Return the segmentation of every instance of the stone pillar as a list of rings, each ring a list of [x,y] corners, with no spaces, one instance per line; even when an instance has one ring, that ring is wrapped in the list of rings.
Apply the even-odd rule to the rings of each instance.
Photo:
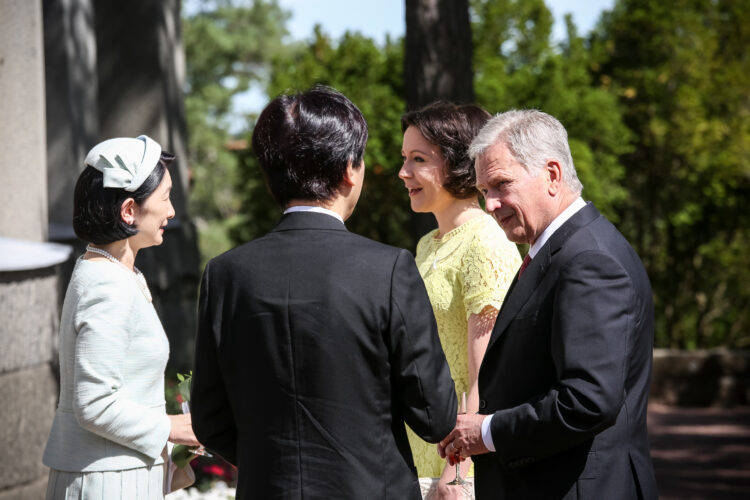
[[[167,228],[162,246],[141,250],[136,263],[145,274],[153,293],[155,305],[169,337],[171,350],[170,368],[185,370],[192,364],[199,262],[196,233],[187,213],[186,196],[188,185],[185,114],[183,96],[184,64],[180,25],[180,0],[140,0],[128,2],[97,2],[94,7],[97,44],[99,139],[146,134],[161,144],[164,149],[178,156],[170,168],[173,181],[172,199],[177,215]]]
[[[42,242],[47,238],[47,197],[44,72],[44,51],[42,31],[42,3],[37,0],[2,0],[0,4],[0,173],[0,196],[4,208],[0,212],[0,276],[0,398],[3,406],[0,419],[0,500],[44,498],[47,471],[40,461],[54,413],[58,390],[51,361],[56,359],[54,338],[58,319],[58,280],[55,259],[43,258],[49,245]],[[9,263],[26,256],[26,265],[14,266]]]
[[[42,36],[42,6],[38,0],[5,0],[0,3],[0,175],[0,197],[3,201],[4,210],[0,210],[0,235],[34,241],[45,241],[47,236],[46,158],[45,119],[44,58]]]

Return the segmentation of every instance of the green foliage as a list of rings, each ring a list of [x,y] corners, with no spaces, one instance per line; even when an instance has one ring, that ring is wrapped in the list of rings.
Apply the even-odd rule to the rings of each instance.
[[[603,20],[593,40],[593,52],[599,54],[602,63],[595,76],[622,102],[627,125],[636,133],[635,150],[622,156],[627,172],[623,184],[630,194],[621,211],[622,228],[645,262],[653,283],[657,314],[657,344],[674,347],[750,346],[750,288],[747,283],[750,258],[744,250],[750,242],[750,219],[748,202],[750,191],[750,167],[747,162],[750,139],[750,67],[746,49],[750,44],[750,1],[720,0],[708,3],[683,0],[667,3],[651,0],[622,0]]]
[[[177,378],[179,382],[177,385],[177,390],[183,401],[189,402],[190,400],[191,389],[192,381],[192,370],[186,375],[179,373],[177,374]]]
[[[181,404],[178,397],[179,391],[176,381],[168,374],[165,377],[165,390],[166,412],[170,415],[182,413]]]
[[[550,39],[552,16],[543,1],[529,2],[494,0],[473,2],[477,101],[492,112],[518,107],[536,107],[558,117],[568,128],[575,160],[587,199],[593,199],[603,212],[614,219],[618,213],[613,208],[625,198],[626,192],[619,184],[624,172],[617,156],[629,150],[630,132],[623,124],[616,97],[592,84],[589,69],[591,57],[569,21],[571,35],[564,51],[552,46]],[[362,199],[348,225],[354,231],[377,240],[413,249],[416,243],[409,233],[410,224],[408,198],[397,175],[401,145],[400,116],[405,109],[402,72],[403,56],[402,43],[388,41],[383,49],[359,34],[346,34],[336,45],[317,27],[312,41],[275,60],[268,92],[272,96],[284,91],[305,89],[316,83],[329,85],[343,92],[359,106],[368,120],[370,135],[366,157],[367,177]],[[253,159],[250,155],[243,159],[242,191],[246,193],[242,211],[246,218],[233,234],[237,242],[263,234],[278,219]]]
[[[380,48],[373,40],[356,33],[346,33],[336,44],[316,26],[311,42],[297,45],[290,56],[280,57],[274,60],[268,90],[270,97],[284,92],[305,90],[315,84],[328,85],[342,92],[358,106],[368,121],[369,137],[365,156],[366,178],[362,196],[354,213],[347,223],[349,230],[376,240],[399,246],[412,248],[416,245],[409,235],[409,203],[407,193],[397,175],[401,162],[401,145],[400,116],[404,112],[402,67],[403,55],[402,43],[389,40]],[[237,242],[247,241],[264,233],[275,224],[281,214],[264,187],[258,166],[250,153],[242,158],[242,181],[239,190],[244,193],[243,210],[244,220],[232,234]]]
[[[229,247],[227,233],[229,223],[240,209],[240,199],[235,189],[238,179],[238,157],[232,150],[230,114],[232,101],[235,96],[247,90],[252,82],[263,82],[267,75],[270,59],[283,51],[282,38],[286,35],[285,24],[288,14],[279,7],[277,0],[204,0],[192,3],[200,8],[183,17],[183,35],[186,57],[186,93],[185,102],[189,141],[189,161],[192,187],[190,208],[199,229],[202,261]]]
[[[551,40],[552,15],[543,0],[471,0],[471,13],[474,42],[475,91],[478,103],[493,113],[514,108],[537,108],[556,116],[567,128],[575,164],[584,186],[584,195],[617,224],[642,257],[652,280],[656,305],[658,345],[678,347],[750,347],[750,255],[745,250],[750,243],[750,168],[746,160],[750,147],[750,69],[746,46],[750,46],[750,0],[693,1],[619,0],[612,11],[605,13],[594,34],[584,40],[567,18],[568,39],[557,46]],[[349,33],[334,42],[317,27],[311,41],[283,44],[285,14],[274,1],[226,1],[206,2],[207,8],[185,20],[184,33],[188,66],[187,106],[194,185],[192,208],[199,216],[203,251],[210,255],[229,244],[227,229],[234,244],[265,234],[277,221],[281,213],[267,192],[254,157],[247,148],[227,148],[230,138],[227,120],[230,98],[253,81],[263,81],[269,95],[308,88],[317,83],[329,85],[345,93],[365,113],[371,135],[365,158],[367,173],[362,198],[348,225],[351,230],[380,241],[413,249],[408,197],[398,176],[401,142],[400,117],[404,110],[403,43],[389,40],[382,47],[360,34]]]
[[[567,18],[568,40],[559,48],[551,43],[552,15],[543,0],[474,0],[471,4],[473,12],[473,32],[475,48],[475,85],[478,102],[491,112],[500,112],[512,109],[534,108],[544,111],[559,119],[567,129],[573,157],[580,179],[584,186],[583,197],[593,201],[603,213],[616,223],[618,215],[616,208],[624,201],[626,194],[620,183],[625,171],[618,157],[630,149],[631,133],[624,123],[616,97],[600,86],[594,85],[589,70],[596,62],[582,38],[578,36],[571,19]]]

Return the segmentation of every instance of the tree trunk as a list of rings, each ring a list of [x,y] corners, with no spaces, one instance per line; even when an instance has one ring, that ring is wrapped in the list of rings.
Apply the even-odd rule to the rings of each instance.
[[[468,0],[405,0],[406,30],[404,69],[407,109],[415,110],[437,100],[446,100],[456,102],[474,102],[472,59],[473,50]],[[412,234],[417,241],[419,237],[437,226],[434,216],[430,214],[412,214]]]
[[[409,110],[416,109],[439,99],[461,102],[474,102],[472,60],[472,40],[468,0],[406,0],[406,35],[404,76],[405,80],[407,106]]]

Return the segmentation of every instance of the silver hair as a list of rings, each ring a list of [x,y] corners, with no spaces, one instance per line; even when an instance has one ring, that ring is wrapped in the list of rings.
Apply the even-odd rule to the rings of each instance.
[[[558,120],[550,115],[537,110],[512,110],[495,115],[484,125],[472,142],[468,150],[469,157],[473,159],[483,154],[489,147],[502,142],[514,157],[530,174],[535,175],[553,158],[560,164],[563,184],[574,193],[580,194],[584,187],[578,178],[571,154],[566,130]]]

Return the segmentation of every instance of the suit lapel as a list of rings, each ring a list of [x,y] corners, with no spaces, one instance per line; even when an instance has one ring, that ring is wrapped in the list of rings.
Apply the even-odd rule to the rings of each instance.
[[[545,245],[536,256],[531,260],[522,277],[516,276],[503,303],[491,335],[487,350],[500,338],[502,334],[534,291],[549,265],[548,253],[544,251]]]
[[[488,344],[487,351],[492,347],[495,342],[499,339],[538,286],[551,266],[553,257],[562,247],[572,234],[601,215],[590,201],[585,207],[575,214],[556,230],[550,238],[531,261],[520,280],[517,273],[510,287],[499,313]]]

